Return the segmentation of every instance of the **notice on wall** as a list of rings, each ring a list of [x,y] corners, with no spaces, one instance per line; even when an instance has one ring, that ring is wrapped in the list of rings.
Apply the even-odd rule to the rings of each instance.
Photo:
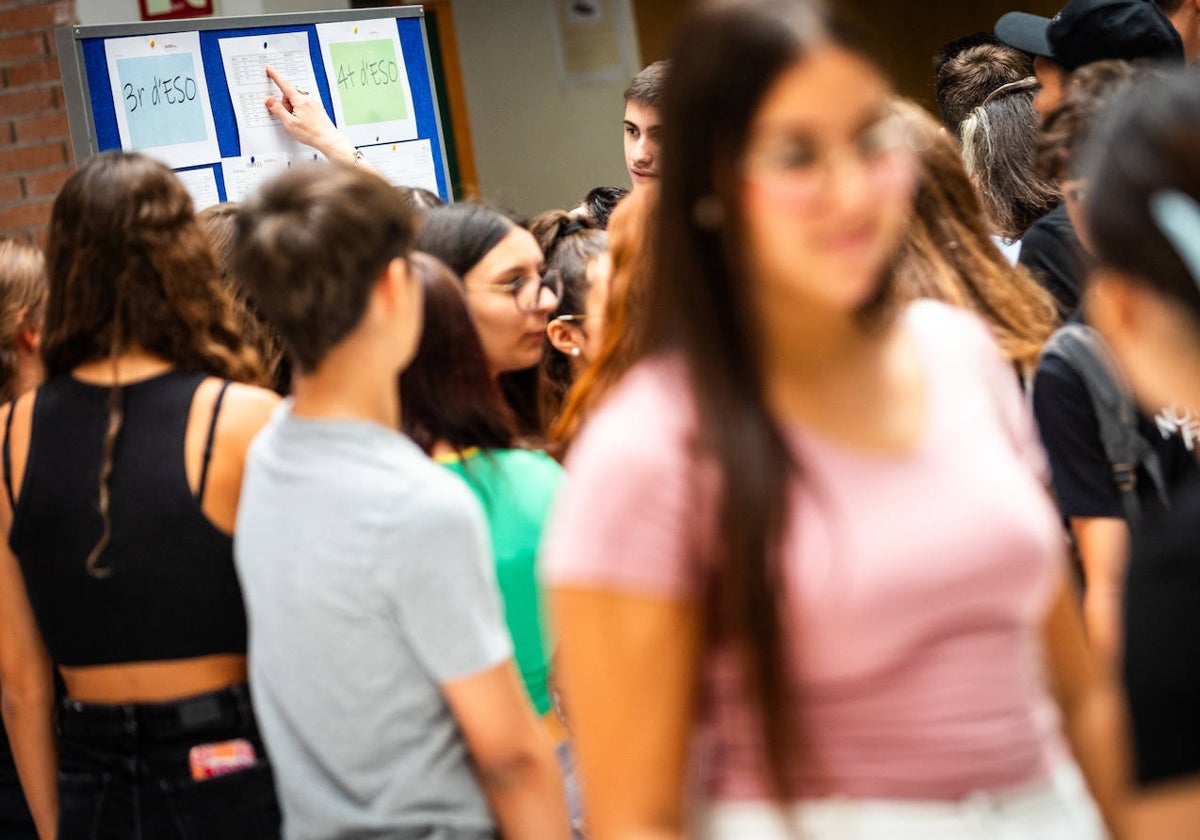
[[[261,155],[313,152],[311,148],[295,141],[264,105],[265,97],[283,95],[266,74],[267,65],[279,72],[298,89],[318,95],[314,69],[309,50],[308,35],[304,32],[290,32],[261,36],[222,38],[219,43],[226,79],[232,103],[242,153]]]
[[[625,73],[614,0],[548,0],[553,22],[560,72],[565,85],[580,85],[616,81],[624,77]]]
[[[217,185],[214,169],[210,166],[198,169],[179,171],[175,173],[178,178],[184,185],[192,199],[195,211],[198,212],[221,201]]]
[[[247,155],[222,159],[221,164],[227,200],[231,202],[243,202],[264,183],[288,171],[291,162],[286,155]]]
[[[436,171],[430,140],[422,139],[414,141],[362,147],[365,159],[386,179],[395,186],[420,187],[438,195]]]
[[[104,43],[122,150],[145,152],[175,169],[218,162],[220,155],[200,50],[199,33],[190,32],[114,39]]]
[[[333,101],[335,124],[358,146],[411,140],[417,137],[417,127],[412,97],[395,19],[317,24],[316,29]]]

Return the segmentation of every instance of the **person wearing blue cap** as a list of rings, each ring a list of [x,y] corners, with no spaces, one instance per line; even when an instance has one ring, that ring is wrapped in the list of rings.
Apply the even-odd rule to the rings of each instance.
[[[1034,56],[1035,73],[1042,88],[1034,106],[1044,118],[1060,101],[1063,82],[1072,71],[1096,61],[1110,59],[1159,61],[1165,64],[1182,64],[1184,57],[1183,41],[1171,21],[1152,0],[1070,0],[1052,19],[1021,12],[1011,12],[1001,17],[995,27],[995,34],[1001,42]]]

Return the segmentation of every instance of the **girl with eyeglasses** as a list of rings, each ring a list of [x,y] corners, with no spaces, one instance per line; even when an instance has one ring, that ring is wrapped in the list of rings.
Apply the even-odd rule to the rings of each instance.
[[[593,839],[644,837],[958,840],[971,836],[1098,840],[1107,834],[1071,748],[1104,806],[1114,806],[1119,782],[1115,699],[1091,664],[1067,576],[1060,526],[1042,482],[1040,450],[1017,381],[978,318],[934,301],[895,305],[892,261],[909,222],[919,164],[908,133],[891,109],[891,87],[854,37],[819,4],[797,0],[722,0],[703,4],[678,31],[664,98],[661,188],[654,218],[648,351],[588,421],[567,459],[568,478],[546,543],[563,689],[572,719]],[[1043,670],[1047,663],[1061,703],[1061,718]]]
[[[514,414],[519,437],[540,441],[543,431],[537,403],[537,368],[543,357],[547,323],[563,292],[559,275],[545,272],[544,255],[530,232],[496,210],[478,204],[462,203],[428,210],[418,232],[416,248],[443,261],[462,281],[470,311],[484,351],[488,369],[499,384]]]

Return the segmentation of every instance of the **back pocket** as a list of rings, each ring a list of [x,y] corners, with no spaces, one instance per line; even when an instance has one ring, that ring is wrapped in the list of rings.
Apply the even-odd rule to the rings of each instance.
[[[280,836],[280,814],[270,764],[261,760],[252,767],[204,780],[187,779],[161,782],[160,788],[180,836],[188,840],[271,840]]]

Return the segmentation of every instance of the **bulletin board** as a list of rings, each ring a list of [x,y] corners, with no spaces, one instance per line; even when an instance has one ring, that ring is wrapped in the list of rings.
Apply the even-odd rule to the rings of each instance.
[[[329,115],[375,168],[394,184],[424,187],[451,201],[445,150],[422,8],[412,6],[179,21],[61,27],[55,32],[76,162],[109,149],[139,151],[161,160],[175,170],[200,208],[222,201],[241,201],[264,181],[291,168],[323,162],[321,154],[292,140],[262,104],[267,95],[280,96],[262,68],[268,63],[301,89],[319,97]]]

